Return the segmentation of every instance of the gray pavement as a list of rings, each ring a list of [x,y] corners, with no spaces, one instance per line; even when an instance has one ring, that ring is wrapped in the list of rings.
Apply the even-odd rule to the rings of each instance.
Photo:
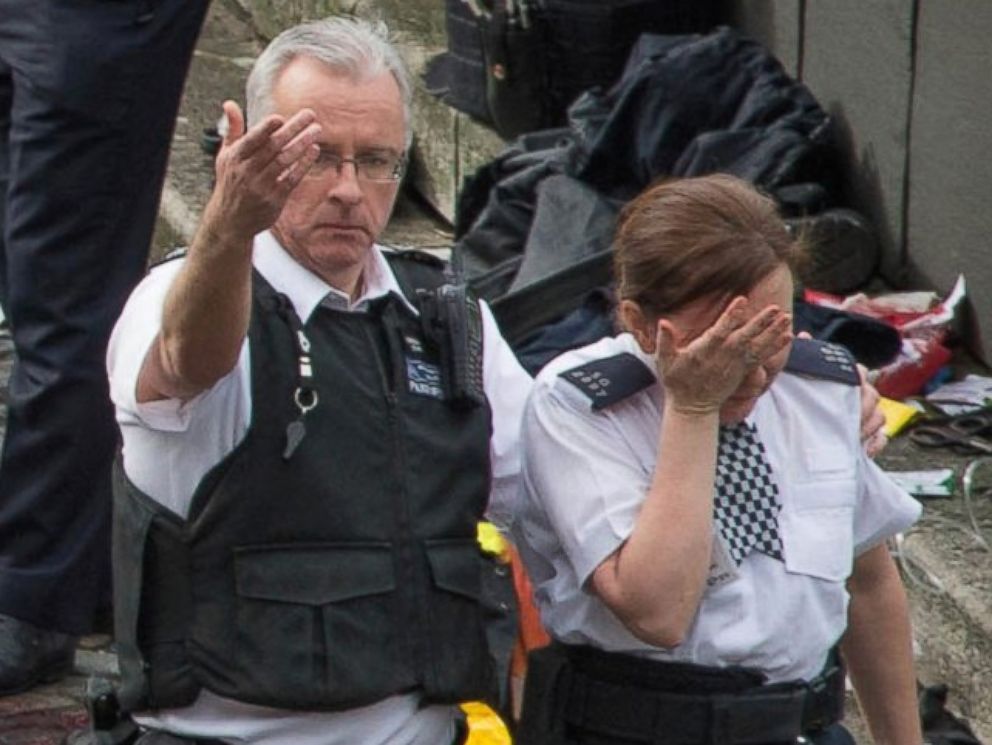
[[[926,683],[945,682],[951,684],[953,708],[971,719],[979,734],[992,741],[992,556],[972,522],[992,540],[992,498],[984,494],[976,501],[970,517],[959,492],[953,499],[927,501],[923,521],[903,541],[903,555],[912,600],[920,676]],[[189,243],[212,184],[212,162],[200,149],[201,130],[215,123],[223,98],[241,100],[246,70],[261,45],[245,14],[234,12],[233,4],[220,0],[214,3],[194,58],[176,130],[161,212],[152,250],[153,260],[171,248]],[[76,673],[63,682],[0,700],[0,745],[55,745],[67,731],[86,722],[81,698],[87,676],[114,677],[116,666],[110,636],[96,635],[82,639],[76,658]],[[385,239],[392,243],[444,250],[453,242],[450,229],[413,197],[402,200]],[[902,437],[892,443],[879,460],[886,469],[905,470],[951,466],[961,473],[969,458],[942,449],[923,451]],[[0,439],[5,418],[2,393],[13,355],[7,334],[0,329]],[[848,719],[864,743],[870,743],[854,707]],[[976,367],[964,354],[958,358],[960,369]]]

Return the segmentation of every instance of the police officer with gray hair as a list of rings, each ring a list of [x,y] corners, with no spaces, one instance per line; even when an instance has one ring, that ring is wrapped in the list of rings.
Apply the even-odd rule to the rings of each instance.
[[[530,383],[484,305],[476,301],[429,255],[388,250],[376,242],[394,207],[410,143],[410,81],[380,25],[332,17],[292,28],[278,36],[258,59],[247,82],[248,124],[234,102],[223,104],[229,127],[218,157],[216,186],[187,256],[155,268],[133,294],[113,334],[107,363],[124,444],[115,502],[115,607],[122,676],[119,698],[145,731],[140,742],[223,742],[316,745],[455,742],[457,702],[489,697],[495,682],[479,601],[483,562],[475,535],[484,511],[510,511],[518,473],[518,426]]]

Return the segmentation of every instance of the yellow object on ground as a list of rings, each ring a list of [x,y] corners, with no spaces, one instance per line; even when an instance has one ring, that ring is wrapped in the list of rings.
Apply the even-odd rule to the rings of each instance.
[[[466,715],[469,729],[469,735],[465,745],[512,745],[512,738],[502,719],[486,704],[478,702],[462,703],[461,708]]]
[[[879,406],[885,418],[885,424],[883,430],[888,437],[893,437],[903,430],[919,413],[918,409],[899,401],[882,397],[879,402]]]

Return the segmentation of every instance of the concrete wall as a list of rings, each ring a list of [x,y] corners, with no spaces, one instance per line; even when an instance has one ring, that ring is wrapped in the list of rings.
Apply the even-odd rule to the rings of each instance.
[[[906,198],[904,187],[907,159],[909,105],[912,83],[912,6],[904,0],[876,0],[866,3],[856,0],[834,0],[830,3],[807,3],[801,77],[835,119],[848,177],[849,199],[871,218],[880,235],[883,273],[896,278],[904,264],[903,208]]]
[[[802,18],[800,0],[736,0],[727,7],[728,23],[738,28],[774,52],[788,73],[795,77],[800,77],[799,65],[801,54],[801,22]]]
[[[946,0],[919,3],[916,63],[910,139],[906,247],[909,272],[944,288],[962,271],[969,282],[970,297],[987,360],[992,356],[992,205],[989,198],[992,175],[992,63],[992,4],[985,0]]]

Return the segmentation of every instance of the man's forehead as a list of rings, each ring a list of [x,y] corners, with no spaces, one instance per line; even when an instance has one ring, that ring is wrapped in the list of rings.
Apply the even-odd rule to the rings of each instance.
[[[336,131],[356,127],[373,139],[383,139],[382,145],[405,148],[406,114],[398,84],[389,70],[365,77],[357,77],[347,72],[338,72],[311,58],[300,57],[285,68],[273,87],[271,97],[274,112],[288,118],[305,107],[314,111],[326,137],[333,137]]]

